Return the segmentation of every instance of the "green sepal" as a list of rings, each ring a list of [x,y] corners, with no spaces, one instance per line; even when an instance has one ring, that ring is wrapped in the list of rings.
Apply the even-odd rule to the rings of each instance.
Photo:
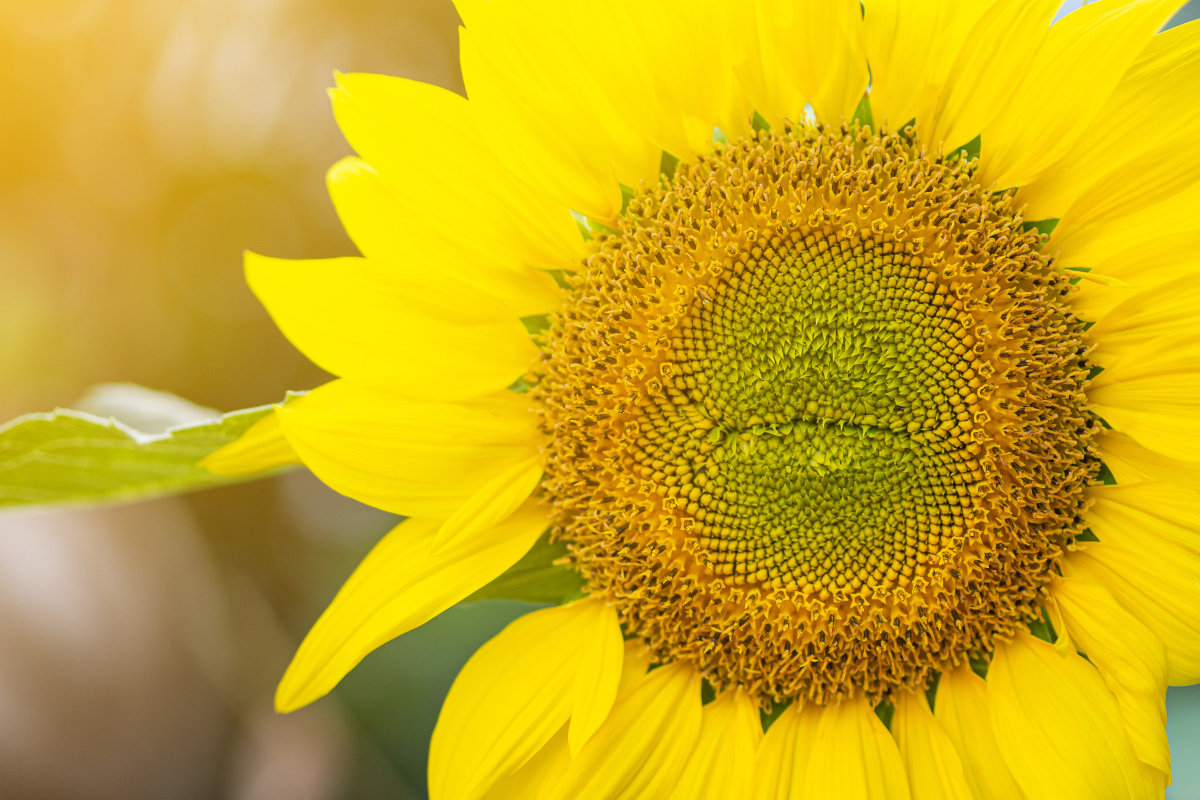
[[[879,704],[875,706],[874,711],[877,716],[884,725],[890,729],[891,722],[894,715],[895,707],[890,698],[885,698]]]
[[[143,499],[256,479],[282,470],[235,477],[218,475],[197,464],[200,460],[239,438],[251,426],[271,412],[272,405],[231,412],[214,421],[179,425],[157,435],[143,433],[112,419],[105,419],[78,411],[64,409],[19,417],[0,427],[0,507],[96,503]]]
[[[582,576],[569,566],[554,563],[568,554],[565,544],[558,542],[551,544],[546,533],[524,557],[493,581],[466,598],[464,602],[501,599],[558,604],[580,597],[583,580]]]
[[[634,189],[622,183],[619,186],[622,196],[622,201],[621,214],[625,213],[630,203],[636,195],[636,193]]]
[[[1026,221],[1021,224],[1021,228],[1022,232],[1035,230],[1042,235],[1049,236],[1053,231],[1059,222],[1059,218],[1054,218],[1036,221]]]
[[[679,158],[664,150],[663,149],[660,162],[660,173],[668,181],[674,178],[675,172],[680,160]]]
[[[852,120],[863,126],[870,127],[874,130],[873,114],[869,100],[869,96],[864,94],[853,113]]]
[[[714,126],[712,138],[714,143],[722,145],[728,145],[728,138],[726,134],[717,127]]]
[[[752,121],[752,129],[755,131],[770,131],[772,127],[766,118],[756,110],[753,114]]]
[[[1034,636],[1052,644],[1057,640],[1057,634],[1050,620],[1048,612],[1044,609],[1042,609],[1041,619],[1027,621],[1027,625]]]
[[[551,323],[549,314],[538,314],[519,318],[530,335],[540,335],[550,328]]]
[[[969,142],[961,146],[948,151],[947,154],[947,159],[954,159],[961,156],[968,162],[979,158],[981,153],[981,135],[978,135]]]

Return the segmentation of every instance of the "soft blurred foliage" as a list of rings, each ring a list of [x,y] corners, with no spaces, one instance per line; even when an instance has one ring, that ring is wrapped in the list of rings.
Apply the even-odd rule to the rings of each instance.
[[[328,166],[350,151],[332,119],[326,94],[334,70],[384,72],[463,90],[457,66],[457,16],[449,0],[55,0],[0,5],[0,362],[0,419],[78,404],[88,385],[128,380],[226,411],[276,401],[289,389],[312,388],[328,378],[281,337],[242,280],[241,253],[247,249],[290,258],[355,254],[327,199],[323,177]],[[308,800],[423,797],[427,739],[446,689],[468,654],[524,608],[509,603],[466,606],[377,654],[338,695],[284,718],[271,711],[271,693],[298,641],[363,554],[398,519],[339,497],[303,471],[274,480],[121,508],[13,513],[0,516],[0,794],[15,800],[193,798]]]
[[[463,91],[457,65],[457,17],[449,0],[50,0],[0,5],[0,418],[75,404],[95,382],[131,381],[225,411],[279,400],[287,389],[311,388],[328,378],[281,337],[241,280],[241,253],[245,248],[288,258],[354,254],[325,195],[323,171],[349,150],[333,121],[325,94],[333,69],[397,74]],[[276,479],[126,507],[0,514],[0,795],[15,800],[125,800],[227,798],[234,800],[359,800],[423,798],[427,742],[445,691],[470,652],[529,605],[496,601],[462,605],[370,655],[331,696],[291,716],[274,715],[270,695],[295,646],[357,562],[397,518],[340,498],[302,470]],[[1171,722],[1177,769],[1172,797],[1200,797],[1200,776],[1190,772],[1200,734],[1200,693],[1172,689]]]

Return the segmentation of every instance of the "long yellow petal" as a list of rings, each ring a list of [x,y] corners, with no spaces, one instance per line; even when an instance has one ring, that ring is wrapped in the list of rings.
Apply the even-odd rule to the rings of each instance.
[[[653,3],[619,2],[607,4],[604,14],[597,15],[586,5],[575,6],[579,27],[587,26],[589,34],[581,50],[593,74],[625,121],[654,144],[680,158],[711,151],[714,125],[729,133],[744,133],[753,109],[741,98],[731,64],[751,42],[731,35],[733,27],[744,31],[755,22],[753,3],[736,6],[716,0],[659,0]]]
[[[593,638],[609,638],[611,618],[601,602],[590,599],[564,606],[545,609],[521,617],[476,652],[458,675],[444,703],[430,744],[429,787],[431,800],[475,800],[481,797],[500,779],[517,771],[544,747],[570,717],[580,654],[588,649]]]
[[[286,439],[276,412],[272,411],[253,425],[235,441],[223,447],[201,460],[199,464],[218,474],[232,476],[252,474],[302,462]]]
[[[891,729],[904,762],[912,796],[924,800],[972,800],[972,792],[964,774],[960,757],[951,739],[942,729],[930,710],[924,692],[899,689],[893,697],[895,709],[891,724]]]
[[[1021,193],[1020,199],[1027,204],[1025,214],[1027,219],[1063,218],[1059,226],[1070,224],[1064,216],[1079,197],[1103,175],[1187,131],[1194,131],[1200,120],[1200,108],[1189,102],[1200,79],[1200,27],[1192,25],[1182,25],[1155,35],[1121,79],[1097,116],[1104,124],[1090,126],[1063,158]]]
[[[1122,606],[1154,633],[1166,648],[1168,685],[1189,685],[1200,681],[1200,581],[1200,561],[1192,552],[1165,541],[1155,541],[1150,537],[1143,537],[1147,551],[1137,551],[1106,542],[1087,543],[1086,549],[1068,554],[1061,564],[1064,577],[1082,578],[1106,587]]]
[[[519,177],[565,206],[592,218],[611,219],[621,210],[620,182],[635,187],[643,180],[654,180],[661,160],[661,150],[628,125],[610,101],[580,52],[596,46],[587,39],[589,31],[572,24],[581,16],[533,3],[488,3],[477,0],[459,0],[456,4],[466,26],[460,33],[460,59],[470,104],[479,128],[495,155]],[[604,23],[596,19],[602,35]]]
[[[455,223],[440,231],[435,223],[414,213],[409,206],[418,204],[414,199],[405,204],[397,196],[397,188],[403,181],[388,183],[366,162],[349,156],[335,164],[326,175],[329,192],[347,233],[371,263],[367,267],[377,279],[391,284],[390,295],[438,312],[449,319],[467,323],[496,322],[547,312],[561,303],[561,293],[548,273],[532,267],[570,268],[575,260],[567,257],[537,261],[523,257],[509,244],[517,238],[511,231],[458,232]],[[583,240],[575,230],[579,244]]]
[[[539,800],[637,800],[666,797],[680,777],[698,739],[702,722],[699,676],[691,666],[676,662],[650,672],[616,703],[605,722],[590,739],[565,773],[544,785]]]
[[[321,387],[277,410],[289,440],[306,465],[324,482],[339,492],[376,507],[408,516],[447,519],[499,475],[537,455],[537,435],[527,399],[507,391],[485,400],[464,404],[413,401],[339,379]]]
[[[1010,769],[1029,800],[1060,800],[1068,796],[1097,800],[1140,800],[1163,796],[1164,774],[1138,760],[1132,749],[1116,701],[1094,666],[1072,652],[1064,656],[1051,644],[1019,631],[1011,644],[998,644],[987,677],[988,710],[998,745]]]
[[[935,719],[952,742],[959,756],[964,775],[975,800],[1024,800],[1024,795],[1014,779],[999,750],[992,730],[987,708],[987,685],[965,662],[959,666],[943,672],[939,681],[935,705]]]
[[[688,763],[670,795],[670,800],[749,800],[757,750],[763,738],[762,727],[757,706],[742,689],[726,691],[704,707],[701,731]]]
[[[1120,79],[1159,27],[1166,22],[1182,2],[1175,0],[1100,0],[1073,12],[1053,26],[1029,68],[1024,81],[1010,103],[982,131],[982,183],[996,183],[998,188],[1028,184],[1064,156],[1094,121]]]
[[[865,46],[871,73],[870,103],[876,123],[887,122],[893,131],[916,117],[919,124],[927,122],[917,117],[929,95],[937,95],[944,87],[948,72],[974,25],[987,6],[987,0],[869,0],[865,4]]]
[[[1153,633],[1122,607],[1103,586],[1078,579],[1058,578],[1051,584],[1051,592],[1058,606],[1070,635],[1100,672],[1106,684],[1117,700],[1136,757],[1171,777],[1171,762],[1166,730],[1166,656],[1162,643]]]
[[[1120,485],[1093,487],[1087,490],[1088,496],[1093,502],[1085,515],[1088,524],[1101,540],[1129,549],[1144,549],[1157,540],[1164,540],[1200,555],[1200,494],[1189,489],[1167,483],[1142,483],[1134,485]]]
[[[864,697],[830,704],[822,711],[805,771],[801,800],[824,800],[835,797],[845,800],[909,800],[910,794],[904,764],[895,742]]]
[[[277,689],[276,706],[279,711],[292,711],[326,694],[366,655],[384,643],[424,623],[500,575],[527,552],[549,525],[548,511],[531,504],[491,530],[470,549],[456,549],[434,556],[430,553],[439,523],[435,520],[408,519],[383,538],[357,568],[305,638]]]
[[[1169,482],[1195,490],[1200,490],[1200,462],[1187,462],[1169,458],[1144,447],[1128,436],[1111,430],[1105,430],[1097,441],[1103,460],[1120,484],[1151,481],[1160,482]]]
[[[788,800],[799,797],[803,789],[805,772],[821,714],[821,707],[798,699],[782,712],[767,732],[759,748],[756,760],[752,797],[756,800]]]
[[[1137,293],[1122,302],[1110,311],[1086,333],[1089,340],[1098,344],[1098,356],[1107,360],[1130,352],[1142,346],[1167,337],[1186,337],[1194,332],[1195,310],[1200,304],[1200,271]]]
[[[534,454],[504,470],[475,491],[441,526],[435,545],[436,552],[446,548],[467,543],[505,518],[519,507],[536,489],[543,475],[542,455]]]
[[[514,772],[498,779],[480,800],[531,800],[536,799],[541,788],[551,777],[562,773],[570,765],[571,756],[567,740],[567,726],[563,726],[556,734],[521,767]]]
[[[452,400],[465,399],[504,389],[528,371],[538,353],[519,320],[471,323],[431,305],[438,298],[447,306],[453,291],[461,290],[464,307],[487,301],[478,290],[459,283],[417,298],[399,295],[396,284],[363,259],[347,258],[291,261],[246,254],[246,279],[285,336],[312,360],[334,374],[402,392],[413,397]]]
[[[925,127],[924,139],[935,153],[965,145],[975,138],[1007,105],[1019,87],[1049,31],[1049,25],[1062,0],[995,0],[984,12],[966,37],[968,44],[962,48],[948,73],[949,77],[940,93],[929,97],[928,105],[917,114],[918,121]]]
[[[1179,193],[1140,210],[1125,208],[1129,213],[1123,216],[1092,222],[1082,226],[1057,226],[1043,250],[1058,253],[1057,263],[1061,268],[1083,267],[1095,270],[1101,263],[1110,266],[1122,264],[1121,255],[1128,253],[1151,256],[1148,266],[1169,268],[1179,261],[1168,260],[1164,265],[1160,257],[1173,258],[1172,253],[1157,253],[1162,249],[1178,251],[1186,247],[1186,239],[1200,239],[1200,223],[1194,211],[1200,199],[1200,181]],[[1138,269],[1139,257],[1128,262]],[[1128,278],[1124,270],[1112,273]]]
[[[602,633],[589,639],[579,657],[572,697],[572,711],[568,741],[572,757],[577,756],[582,748],[608,716],[617,697],[624,669],[626,647],[615,609],[608,605],[601,605],[599,612],[602,618],[599,623]],[[642,664],[640,673],[644,674],[646,665]],[[632,659],[636,675],[637,661]]]
[[[1196,415],[1200,408],[1200,372],[1159,374],[1108,383],[1088,390],[1088,396],[1096,413],[1115,430],[1128,435],[1144,446],[1167,457],[1184,461],[1200,461],[1200,421]]]
[[[863,38],[863,21],[861,8],[857,0],[775,0],[774,18],[778,20],[776,31],[776,50],[786,75],[811,104],[818,118],[827,125],[835,126],[851,118],[867,87],[869,76]]]
[[[806,100],[802,93],[784,76],[779,64],[778,42],[776,36],[776,21],[780,11],[777,0],[757,0],[751,5],[738,6],[734,18],[742,23],[731,32],[731,39],[742,46],[739,54],[734,57],[733,71],[750,108],[759,112],[771,125],[779,125],[803,119]],[[735,127],[729,133],[734,135],[747,133]],[[746,13],[751,7],[754,12],[753,16]]]
[[[1063,226],[1063,236],[1092,225],[1103,225],[1180,194],[1197,181],[1195,165],[1200,154],[1200,147],[1195,143],[1200,132],[1188,130],[1171,139],[1161,141],[1152,149],[1126,158],[1093,180],[1063,215],[1059,224]],[[1036,183],[1029,190],[1029,197],[1036,197]]]
[[[355,234],[363,230],[334,198],[347,228],[364,253],[373,257],[381,250],[397,260],[416,249],[430,257],[463,253],[487,265],[560,267],[577,257],[583,243],[568,209],[538,193],[507,170],[491,152],[477,127],[467,100],[443,88],[402,78],[367,74],[337,74],[337,88],[330,92],[334,113],[351,146],[381,175],[390,195],[389,205],[403,209],[403,215],[389,217],[384,225],[372,219],[371,253]]]

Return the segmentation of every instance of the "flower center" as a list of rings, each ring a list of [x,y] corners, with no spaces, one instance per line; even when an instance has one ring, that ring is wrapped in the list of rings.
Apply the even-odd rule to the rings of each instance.
[[[971,164],[925,157],[909,135],[804,126],[732,142],[633,199],[614,234],[600,236],[546,337],[546,355],[537,389],[550,442],[546,488],[559,513],[559,530],[592,592],[616,603],[628,631],[644,637],[661,660],[692,660],[717,688],[741,684],[764,701],[802,696],[822,702],[863,691],[877,699],[898,685],[923,686],[933,670],[985,652],[1036,611],[1038,595],[1065,547],[1080,530],[1084,490],[1099,468],[1090,442],[1097,425],[1086,409],[1084,328],[1065,304],[1070,282],[1040,252],[1037,234],[1023,232],[1009,193],[994,196],[974,181]]]

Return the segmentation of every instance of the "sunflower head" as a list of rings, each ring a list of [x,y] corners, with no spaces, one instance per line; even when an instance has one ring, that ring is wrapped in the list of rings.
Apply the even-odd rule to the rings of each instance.
[[[430,771],[433,800],[613,798],[760,798],[1159,797],[1171,773],[1163,701],[1166,684],[1200,681],[1200,339],[1196,336],[1200,115],[1183,109],[1200,81],[1200,27],[1156,33],[1179,3],[1168,0],[1098,0],[1052,24],[1058,0],[622,0],[596,5],[459,0],[466,98],[410,82],[344,75],[334,108],[361,160],[347,159],[330,172],[334,201],[365,258],[288,265],[252,258],[249,279],[291,339],[340,379],[290,403],[209,462],[227,469],[299,458],[339,491],[412,518],[379,543],[306,639],[280,687],[279,707],[292,709],[325,693],[370,650],[460,601],[562,569],[586,596],[523,616],[479,651],[455,682],[432,740]],[[764,735],[758,712],[791,701]]]
[[[978,162],[961,153],[938,159],[924,153],[911,127],[902,132],[802,124],[736,138],[634,195],[614,231],[598,234],[547,334],[535,397],[550,441],[545,489],[558,511],[558,526],[592,592],[617,604],[629,631],[645,638],[660,659],[693,661],[718,688],[742,685],[768,706],[772,699],[804,697],[824,703],[864,691],[875,700],[899,686],[924,687],[932,670],[987,652],[1033,616],[1056,561],[1081,530],[1084,490],[1100,468],[1091,442],[1098,423],[1087,410],[1085,326],[1068,309],[1069,281],[1040,250],[1040,234],[1026,230],[1011,192],[992,193],[977,180]]]

